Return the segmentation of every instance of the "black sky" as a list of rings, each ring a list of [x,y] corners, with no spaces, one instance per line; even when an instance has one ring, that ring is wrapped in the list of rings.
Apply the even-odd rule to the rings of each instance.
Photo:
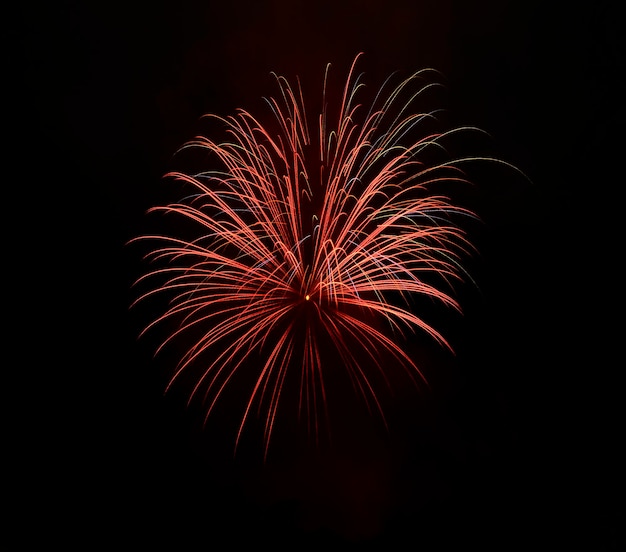
[[[623,41],[617,15],[601,2],[562,10],[534,1],[426,2],[364,0],[225,2],[183,0],[146,3],[101,2],[24,5],[8,30],[16,76],[5,84],[16,96],[4,105],[12,124],[6,201],[15,256],[4,261],[25,289],[9,299],[17,308],[13,327],[29,339],[10,363],[15,385],[16,450],[25,452],[16,511],[53,542],[124,544],[138,549],[162,543],[171,550],[211,549],[222,542],[318,548],[339,544],[386,549],[454,550],[471,545],[493,550],[560,549],[584,541],[587,550],[617,550],[624,537],[623,474],[624,419],[620,319],[622,283],[618,276],[622,250],[619,201],[624,180],[619,164],[623,141]],[[333,450],[282,456],[263,467],[249,450],[233,460],[225,451],[224,435],[198,436],[176,399],[162,398],[164,359],[151,360],[151,343],[136,340],[142,313],[130,312],[131,284],[142,269],[135,253],[123,244],[145,228],[144,211],[169,196],[161,177],[170,167],[172,152],[196,131],[198,117],[209,111],[227,115],[238,107],[257,108],[260,96],[273,93],[270,71],[301,79],[317,95],[325,63],[333,62],[340,77],[358,51],[365,51],[364,71],[375,83],[393,71],[434,67],[446,75],[448,106],[459,124],[475,124],[491,133],[493,153],[519,166],[533,181],[492,182],[479,189],[477,203],[486,223],[476,267],[482,294],[467,292],[466,318],[449,322],[458,357],[440,361],[451,370],[426,418],[404,418],[389,439],[364,426]],[[427,357],[436,363],[440,353],[428,351]]]

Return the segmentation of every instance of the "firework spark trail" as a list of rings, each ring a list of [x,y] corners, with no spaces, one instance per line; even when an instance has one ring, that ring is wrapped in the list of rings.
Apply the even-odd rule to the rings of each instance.
[[[319,418],[328,408],[321,340],[331,340],[358,394],[385,419],[373,381],[360,361],[364,354],[387,382],[386,368],[381,364],[384,351],[418,383],[427,383],[419,368],[402,348],[407,331],[422,330],[443,346],[451,348],[443,335],[410,309],[408,298],[417,293],[460,311],[460,304],[446,291],[431,282],[433,274],[447,285],[466,276],[460,262],[473,249],[461,228],[451,221],[455,217],[474,217],[473,212],[453,204],[445,195],[433,195],[429,189],[444,183],[468,182],[458,166],[472,157],[428,165],[424,154],[431,149],[443,150],[443,139],[470,127],[419,136],[422,122],[435,120],[435,112],[414,112],[414,102],[436,84],[423,81],[427,71],[419,71],[385,94],[392,81],[387,78],[364,117],[357,99],[363,85],[356,73],[357,55],[348,75],[334,126],[328,105],[328,67],[324,80],[322,109],[318,119],[318,145],[311,140],[300,83],[295,91],[283,77],[275,76],[281,95],[266,100],[277,126],[263,124],[244,109],[229,117],[206,115],[224,126],[229,140],[220,143],[201,135],[180,148],[208,152],[212,157],[212,170],[191,174],[172,172],[166,176],[194,189],[194,193],[177,203],[150,210],[173,214],[195,224],[199,231],[197,239],[190,241],[166,235],[146,235],[136,239],[161,242],[147,257],[163,265],[148,272],[139,282],[163,276],[167,280],[141,295],[137,301],[162,293],[171,295],[171,305],[146,328],[145,332],[171,318],[179,324],[160,347],[200,327],[202,336],[189,346],[167,386],[168,390],[192,365],[202,367],[188,399],[202,396],[208,418],[225,389],[250,358],[261,353],[263,359],[243,409],[234,447],[239,443],[246,423],[255,410],[265,416],[265,454],[268,448],[289,370],[300,369],[299,415],[305,414],[316,433]],[[389,294],[406,299],[398,305]]]

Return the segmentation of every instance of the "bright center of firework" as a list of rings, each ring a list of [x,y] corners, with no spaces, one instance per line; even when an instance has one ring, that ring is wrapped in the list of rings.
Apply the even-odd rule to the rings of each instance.
[[[305,295],[305,300],[308,301],[310,300],[310,295],[308,294]]]

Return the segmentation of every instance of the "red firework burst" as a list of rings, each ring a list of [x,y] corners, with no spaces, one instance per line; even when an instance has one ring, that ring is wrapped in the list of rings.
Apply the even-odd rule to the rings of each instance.
[[[446,348],[450,346],[442,334],[412,310],[410,298],[419,294],[459,310],[448,283],[466,276],[460,261],[472,248],[462,228],[452,220],[475,214],[432,191],[444,183],[467,182],[459,164],[471,158],[425,162],[442,149],[443,139],[468,128],[456,128],[443,132],[423,132],[436,113],[415,110],[416,101],[432,86],[432,70],[420,71],[394,85],[388,78],[367,107],[358,102],[363,84],[355,69],[358,55],[351,66],[341,98],[332,110],[325,73],[321,113],[313,125],[307,118],[302,90],[276,76],[280,94],[267,100],[273,117],[265,125],[244,109],[229,117],[206,115],[226,128],[227,138],[219,142],[200,135],[182,147],[199,149],[210,160],[205,171],[171,173],[166,176],[194,190],[182,201],[152,210],[177,215],[194,229],[193,239],[172,235],[145,235],[137,239],[157,244],[147,256],[160,263],[140,280],[155,282],[138,300],[165,293],[172,299],[165,310],[145,330],[171,319],[177,325],[162,345],[179,338],[186,340],[185,350],[167,388],[192,370],[194,376],[188,400],[202,399],[208,417],[240,371],[254,374],[241,411],[235,443],[255,411],[263,414],[265,453],[283,400],[289,373],[298,375],[298,414],[305,413],[315,429],[327,406],[326,359],[331,354],[341,362],[357,393],[384,417],[374,378],[385,380],[392,365],[407,373],[416,384],[426,383],[421,370],[403,348],[407,332],[422,331]]]

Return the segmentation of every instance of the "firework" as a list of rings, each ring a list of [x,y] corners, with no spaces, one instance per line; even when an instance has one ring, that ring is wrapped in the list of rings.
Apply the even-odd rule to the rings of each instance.
[[[322,87],[322,106],[316,119],[309,120],[301,86],[292,87],[285,78],[276,76],[279,94],[267,99],[269,122],[262,122],[244,109],[229,117],[205,116],[225,128],[224,140],[199,135],[180,149],[201,152],[206,170],[172,172],[165,176],[191,190],[182,201],[151,209],[178,217],[182,226],[193,231],[192,238],[181,235],[144,235],[137,239],[152,244],[148,257],[156,263],[139,281],[151,286],[138,300],[166,294],[170,303],[145,331],[168,321],[176,325],[161,346],[177,341],[184,343],[183,354],[166,388],[193,376],[188,401],[202,401],[207,419],[240,373],[253,374],[243,398],[235,447],[251,417],[262,421],[266,451],[281,408],[287,409],[287,380],[297,378],[297,412],[284,412],[285,416],[305,416],[314,429],[327,414],[328,356],[338,358],[355,391],[384,419],[384,412],[376,391],[380,381],[389,383],[388,370],[400,369],[418,385],[428,385],[419,367],[404,350],[408,333],[420,330],[448,349],[446,338],[414,310],[412,298],[423,296],[460,311],[449,283],[467,278],[461,263],[472,247],[459,221],[475,215],[439,192],[444,184],[467,183],[460,163],[474,158],[442,159],[444,140],[468,128],[454,128],[441,133],[429,130],[437,112],[425,112],[415,107],[426,91],[437,85],[433,70],[422,70],[399,82],[389,77],[367,105],[359,101],[366,88],[356,69],[358,55],[349,70],[343,91],[333,103],[328,82],[329,66]]]

